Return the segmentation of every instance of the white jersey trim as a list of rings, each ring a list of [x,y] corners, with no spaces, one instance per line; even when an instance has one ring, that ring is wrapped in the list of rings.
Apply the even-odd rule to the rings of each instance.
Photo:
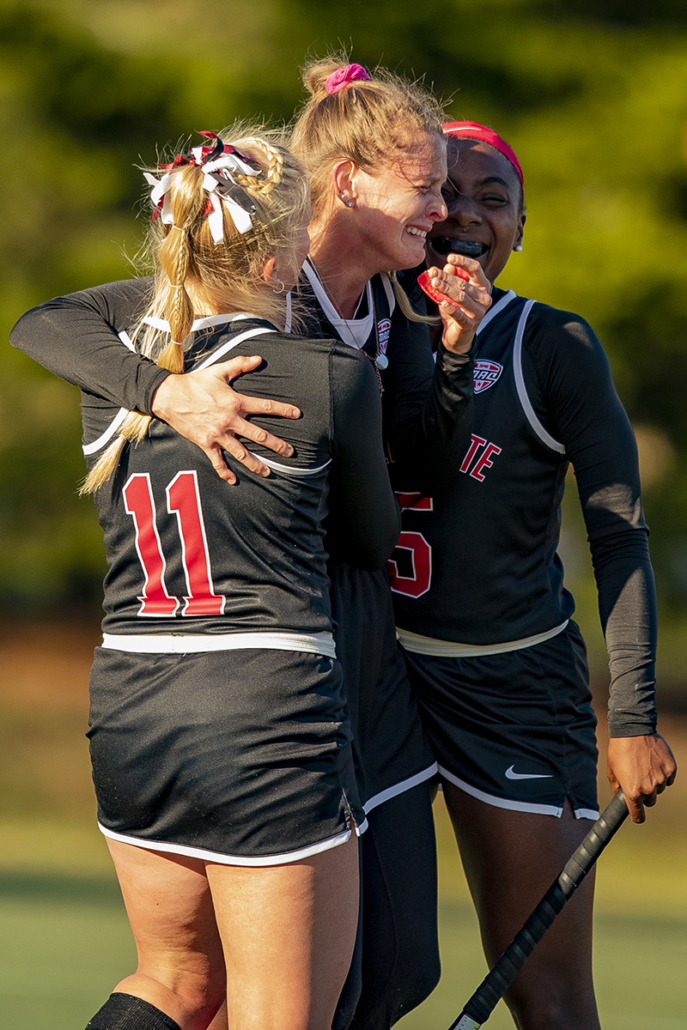
[[[266,457],[257,455],[254,452],[250,451],[251,456],[261,461],[269,467],[279,472],[297,477],[307,477],[317,475],[325,469],[333,462],[331,458],[321,466],[312,468],[302,468],[294,466],[287,466]]]
[[[386,295],[389,308],[389,317],[391,317],[396,307],[396,298],[390,278],[389,273],[383,272],[380,275],[381,281]]]
[[[261,327],[241,333],[232,340],[226,342],[214,351],[202,362],[197,367],[195,371],[201,370],[217,362],[238,345],[248,339],[261,335],[275,332],[273,328]],[[230,316],[223,316],[227,318]]]
[[[89,455],[96,452],[104,446],[111,439],[130,413],[128,409],[120,408],[116,415],[105,432],[93,442],[82,447],[83,453]]]
[[[503,310],[516,296],[515,291],[509,290],[487,313],[480,324],[476,332],[477,337],[489,323],[494,318],[503,311]]]
[[[239,649],[270,649],[316,653],[332,659],[336,658],[335,642],[330,631],[310,634],[281,631],[249,632],[221,634],[103,634],[102,648],[142,654],[186,654]]]
[[[237,320],[244,320],[253,316],[248,313],[239,312],[237,313],[226,313],[207,316],[194,320],[189,331],[194,332],[207,328],[216,327]],[[142,323],[149,325],[165,332],[170,332],[170,326],[167,320],[154,317],[146,317],[142,319]]]
[[[534,300],[528,300],[520,317],[516,332],[513,354],[513,364],[516,387],[519,399],[526,417],[535,433],[546,446],[560,454],[566,454],[565,446],[550,435],[543,426],[535,413],[526,390],[522,368],[522,344],[526,323],[533,306],[537,302]]]
[[[145,849],[158,852],[180,854],[185,856],[219,864],[249,867],[262,867],[292,863],[347,843],[351,836],[351,830],[347,830],[342,833],[307,847],[290,852],[263,857],[246,858],[217,853],[209,850],[165,842],[150,841],[117,833],[106,828],[98,822],[98,827],[103,835],[113,840]],[[359,837],[365,830],[367,821],[360,827],[356,827],[356,833]]]
[[[569,620],[566,619],[563,623],[545,632],[517,640],[489,645],[479,645],[465,644],[423,636],[397,627],[397,638],[406,650],[419,654],[438,657],[481,657],[496,654],[511,652],[535,646],[558,635],[567,627]]]
[[[370,279],[365,286],[369,313],[362,319],[343,319],[329,298],[319,277],[307,259],[303,266],[303,270],[327,319],[336,330],[344,343],[359,350],[363,348],[374,328],[374,307]]]
[[[401,794],[425,781],[435,775],[438,770],[438,766],[436,762],[424,770],[382,791],[375,795],[366,802],[363,807],[366,815],[383,803]]]

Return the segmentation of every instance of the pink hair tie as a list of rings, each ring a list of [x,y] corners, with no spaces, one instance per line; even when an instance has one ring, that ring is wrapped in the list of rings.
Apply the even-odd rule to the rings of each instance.
[[[338,69],[329,75],[325,81],[325,89],[328,94],[332,95],[340,91],[350,83],[357,80],[370,80],[370,76],[366,70],[360,64],[354,63],[342,68]]]

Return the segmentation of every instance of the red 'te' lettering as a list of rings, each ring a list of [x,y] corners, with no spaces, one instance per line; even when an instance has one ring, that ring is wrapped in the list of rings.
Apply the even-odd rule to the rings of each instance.
[[[487,469],[493,466],[492,456],[495,456],[501,453],[501,448],[492,443],[487,443],[486,439],[477,436],[472,433],[470,446],[462,463],[460,468],[460,472],[467,473],[473,478],[481,482],[486,478],[481,470]],[[482,454],[477,458],[471,470],[470,467],[478,452],[484,446]]]

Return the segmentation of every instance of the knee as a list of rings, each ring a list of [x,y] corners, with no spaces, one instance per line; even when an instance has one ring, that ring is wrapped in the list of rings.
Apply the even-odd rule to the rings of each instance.
[[[518,985],[518,980],[508,991],[505,1000],[520,1030],[599,1030],[599,1021],[594,993],[592,985],[574,984],[568,982],[555,984],[549,982],[532,980],[528,983]]]

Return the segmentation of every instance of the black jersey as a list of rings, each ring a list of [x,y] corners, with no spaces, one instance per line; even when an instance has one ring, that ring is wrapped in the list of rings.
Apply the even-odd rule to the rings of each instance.
[[[302,407],[303,417],[282,428],[296,451],[290,459],[264,458],[273,471],[268,478],[241,474],[235,487],[218,478],[205,454],[161,421],[153,419],[147,437],[136,447],[126,446],[114,478],[94,495],[104,533],[109,569],[105,584],[105,633],[234,633],[263,631],[332,632],[323,523],[331,505],[347,530],[345,541],[350,560],[367,567],[379,567],[393,546],[398,527],[395,503],[387,482],[381,445],[381,412],[375,375],[363,356],[331,340],[306,339],[278,332],[263,320],[227,317],[225,324],[204,330],[202,319],[186,358],[187,368],[206,367],[231,355],[252,353],[258,340],[264,365],[241,379],[247,393],[292,401]],[[126,412],[85,390],[82,394],[85,454],[91,466],[106,446]],[[273,428],[275,419],[255,420]]]
[[[398,465],[407,475],[409,470],[425,491],[440,489],[457,474],[455,460],[467,445],[472,419],[472,363],[475,353],[455,354],[441,346],[433,357],[427,325],[409,320],[397,304],[389,276],[383,273],[373,276],[363,292],[359,308],[352,320],[343,319],[335,309],[312,264],[306,260],[298,291],[309,313],[308,330],[315,335],[332,336],[367,355],[378,371],[382,396],[385,447],[390,465]],[[414,304],[423,296],[414,277],[405,276],[404,283]]]
[[[580,317],[495,290],[494,304],[479,330],[475,369],[475,411],[472,438],[459,463],[459,473],[441,496],[427,497],[410,476],[396,477],[394,483],[404,511],[402,536],[390,566],[399,628],[420,636],[480,648],[534,640],[563,626],[574,611],[574,600],[563,584],[563,568],[557,552],[561,501],[569,461],[575,469],[593,556],[612,673],[611,733],[619,735],[654,732],[653,665],[655,642],[655,601],[640,494],[635,443],[631,428],[615,392],[605,354],[593,331]]]

